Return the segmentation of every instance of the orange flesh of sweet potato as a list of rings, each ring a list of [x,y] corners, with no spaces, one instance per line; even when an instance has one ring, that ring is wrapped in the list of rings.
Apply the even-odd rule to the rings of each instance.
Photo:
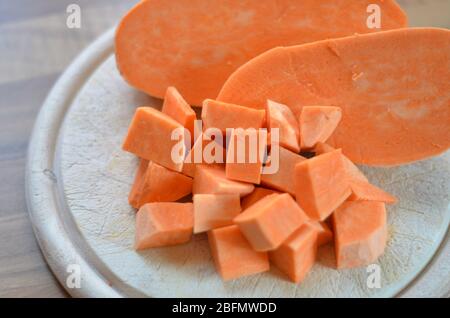
[[[135,208],[139,208],[139,199],[141,194],[142,188],[142,184],[145,178],[145,173],[147,169],[149,162],[150,161],[141,158],[137,169],[132,187],[132,188],[129,194],[128,199],[130,205]]]
[[[197,194],[193,196],[194,212],[194,233],[202,233],[216,228],[233,225],[233,219],[241,212],[240,199],[239,194]]]
[[[184,129],[184,127],[173,119],[157,110],[150,107],[139,107],[136,111],[129,128],[123,147],[124,150],[133,153],[141,158],[152,161],[172,170],[180,172],[182,170],[183,162],[177,163],[173,160],[171,155],[172,149],[179,141],[171,141],[171,136],[174,129]],[[182,134],[181,139],[183,143],[182,148],[182,153],[179,154],[183,159],[186,151],[184,144],[184,137]]]
[[[288,167],[279,171],[269,183],[297,196],[298,205],[288,193],[280,194],[254,191],[247,209],[241,215],[240,198],[254,190],[254,185],[233,180],[259,184],[262,163],[241,165],[228,163],[225,167],[201,166],[184,162],[174,163],[170,152],[177,141],[170,141],[170,134],[174,129],[183,126],[193,134],[195,113],[175,88],[164,83],[173,79],[170,74],[163,74],[162,67],[171,64],[160,62],[161,79],[166,95],[162,113],[146,107],[138,108],[123,146],[124,150],[131,152],[142,158],[129,197],[130,204],[140,207],[136,221],[136,249],[140,249],[185,243],[190,240],[193,230],[197,233],[208,231],[213,257],[223,278],[231,279],[269,269],[267,254],[257,251],[271,251],[272,261],[295,282],[301,281],[315,262],[317,247],[331,240],[332,233],[325,223],[316,221],[326,219],[331,209],[347,198],[362,202],[346,202],[336,209],[333,218],[335,232],[339,227],[341,236],[336,242],[337,267],[353,267],[380,255],[381,243],[386,231],[375,229],[356,249],[353,242],[355,231],[346,231],[351,227],[348,222],[361,222],[360,217],[353,218],[353,210],[385,211],[384,205],[357,206],[350,203],[381,203],[371,201],[394,202],[395,198],[365,181],[355,172],[353,163],[336,150],[306,162],[304,158],[285,149],[281,150]],[[310,104],[334,104],[348,108],[344,102],[352,93],[339,95],[322,88],[314,79],[316,69],[311,69],[309,55],[304,59],[289,51],[286,59],[271,70],[276,74],[287,60],[290,68],[284,73],[290,80],[284,81],[262,72],[255,77],[259,80],[264,78],[277,89],[286,89],[286,93],[277,95],[282,102],[293,100],[288,88],[293,79],[301,98],[292,104],[292,110],[285,105],[268,101],[264,112],[260,106],[242,107],[240,103],[233,104],[212,100],[205,100],[202,116],[206,128],[217,127],[224,132],[226,128],[280,128],[280,145],[295,152],[315,147],[329,139],[341,118],[340,107],[326,108],[308,105],[306,96],[319,101]],[[129,13],[118,28],[116,39],[118,68],[132,85],[151,93],[156,85],[161,92],[162,86],[152,80],[153,70],[148,70],[148,63],[138,68],[135,57],[158,64],[176,43],[156,41],[157,53],[149,60],[147,54],[136,53],[142,44],[128,37],[132,33],[138,37],[154,36],[153,28],[148,32],[140,32],[138,27],[129,29],[133,23],[147,24],[148,16],[142,13],[150,7],[171,8],[173,4],[159,0],[144,0]],[[363,7],[361,2],[357,4],[340,0],[325,4],[310,0],[268,0],[264,3],[252,5],[267,13],[284,7],[277,18],[283,17],[283,23],[274,27],[273,41],[286,41],[286,45],[299,44],[301,40],[289,43],[290,39],[299,36],[307,37],[320,27],[310,20],[295,27],[309,29],[304,33],[291,29],[296,9],[314,8],[314,14],[334,6],[334,10],[325,15],[328,20],[341,13],[337,8],[344,8],[347,13],[346,26],[336,25],[333,32],[360,22],[352,21],[353,15],[347,12]],[[209,72],[207,88],[200,91],[205,97],[214,98],[217,94],[205,95],[222,73],[214,71],[214,65],[202,65],[199,60],[210,61],[212,56],[202,56],[198,59],[193,55],[184,61],[186,50],[180,49],[166,61],[192,63],[202,67]],[[393,1],[385,0],[380,3],[384,10],[383,27],[393,28],[407,21]],[[189,99],[197,93],[195,87],[202,85],[202,78],[194,73],[183,73],[182,69],[175,77],[182,78],[182,90],[186,85],[195,88],[187,93]],[[337,41],[327,41],[327,48],[342,62],[350,61],[345,55],[352,51]],[[195,194],[193,204],[167,203],[146,203],[156,201],[174,201],[192,192],[234,194]],[[366,73],[360,70],[362,64],[351,65],[351,80],[361,87],[361,79],[366,80]],[[270,32],[259,25],[253,16],[243,18],[240,23],[249,20],[262,31],[259,41]],[[172,34],[177,27],[177,23],[165,26],[155,32]],[[202,42],[195,42],[192,52],[212,40],[201,38]],[[266,93],[269,89],[262,85],[248,95]],[[252,52],[251,44],[262,47],[261,42],[250,43],[246,41],[245,53]],[[212,60],[223,58],[218,52],[222,49],[219,43],[208,47],[218,47]],[[202,4],[201,10],[210,5],[201,0],[191,0],[190,5]],[[308,206],[314,220],[310,220],[300,206]],[[319,66],[326,58],[326,54],[318,52]],[[247,0],[239,4],[239,13],[248,6]],[[216,7],[230,5],[224,0],[217,0]],[[329,142],[336,146],[340,136],[333,136]],[[382,224],[381,217],[373,217],[373,224]],[[225,64],[230,66],[236,57],[235,53]],[[321,34],[320,39],[332,37],[329,30],[327,35]],[[197,32],[194,26],[189,35],[195,37]],[[234,37],[239,37],[238,28],[233,28]],[[190,178],[178,172],[196,177],[196,183]],[[163,16],[174,14],[174,10],[168,10]],[[162,23],[158,17],[150,23]],[[306,79],[298,74],[306,70]],[[355,261],[352,253],[362,257]],[[336,81],[345,83],[338,74]],[[131,43],[132,49],[128,50],[123,48]],[[187,145],[179,153],[184,156]],[[176,21],[185,21],[182,14]],[[310,13],[309,18],[321,20]],[[197,144],[205,146],[202,138]],[[351,179],[349,170],[357,177]],[[268,139],[263,148],[271,145]],[[150,52],[156,47],[149,45]],[[188,0],[173,0],[181,3]],[[403,114],[412,111],[408,108]]]
[[[394,203],[398,200],[396,198],[383,190],[369,183],[367,178],[347,157],[343,155],[343,163],[348,176],[350,179],[350,185],[352,193],[347,200],[352,201],[378,201],[388,203]],[[318,143],[315,148],[316,154],[320,155],[321,154],[336,150],[334,148],[324,143]]]
[[[307,159],[282,147],[279,147],[279,168],[277,172],[273,174],[261,174],[261,183],[265,186],[281,191],[290,193],[291,195],[295,196],[295,167],[297,164],[306,160]]]
[[[190,177],[194,177],[195,171],[195,167],[200,164],[201,165],[205,165],[222,166],[225,162],[226,156],[226,152],[223,146],[223,142],[221,141],[212,140],[204,134],[202,133],[197,139],[194,143],[191,149],[188,153],[183,164],[182,173]],[[220,159],[222,163],[208,163],[205,154],[211,155],[212,158],[216,159]]]
[[[259,184],[261,180],[261,171],[267,144],[267,135],[256,130],[251,130],[233,129],[230,137],[230,141],[227,150],[226,166],[225,170],[227,179],[257,184]],[[241,158],[239,158],[239,153],[241,152]]]
[[[204,129],[213,128],[219,129],[225,133],[226,129],[237,128],[241,128],[245,129],[250,128],[256,128],[254,129],[262,128],[265,122],[265,111],[253,109],[242,106],[224,103],[209,99],[204,101],[201,116],[203,123]]]
[[[136,228],[135,249],[140,250],[149,248],[180,244],[188,242],[191,238],[193,230],[194,217],[193,216],[193,203],[165,203],[159,202],[157,203],[148,203],[141,207],[137,213],[136,218]]]
[[[262,1],[248,0],[233,1],[225,0],[174,0],[168,1],[158,0],[140,1],[123,19],[118,26],[115,39],[115,50],[118,69],[124,78],[133,86],[153,96],[162,98],[167,87],[176,86],[190,104],[200,105],[205,98],[215,98],[223,84],[232,72],[252,58],[274,47],[299,44],[360,33],[376,32],[380,30],[367,28],[366,19],[369,15],[366,11],[370,3],[380,5],[382,15],[381,31],[407,26],[406,16],[395,2],[390,0],[321,0],[266,0]]]
[[[243,198],[241,202],[242,210],[246,209],[261,199],[271,194],[278,193],[278,192],[273,190],[260,187],[256,187],[253,192]]]
[[[268,100],[266,106],[266,119],[268,129],[279,128],[279,144],[283,147],[297,153],[300,152],[300,148],[299,139],[300,139],[299,124],[297,120],[289,107],[285,105]]]
[[[194,125],[196,118],[196,113],[191,107],[184,99],[175,87],[168,87],[166,92],[162,109],[162,112],[166,114],[178,122],[186,128],[190,132],[191,136],[191,141],[194,137]]]
[[[192,193],[193,179],[182,174],[168,169],[153,162],[150,162],[146,171],[144,179],[142,183],[138,206],[139,207],[146,203],[155,202],[171,202],[176,201]]]
[[[221,101],[263,109],[268,98],[295,108],[310,105],[334,105],[342,108],[342,120],[329,142],[334,147],[341,148],[344,154],[355,163],[379,166],[397,165],[427,158],[445,152],[450,146],[450,33],[450,29],[413,28],[395,30],[328,40],[297,46],[275,48],[250,61],[236,71],[226,82],[217,99]]]
[[[305,224],[315,230],[317,233],[317,242],[318,246],[321,246],[326,244],[332,241],[333,239],[333,234],[331,230],[328,225],[324,222],[313,221],[311,220]]]
[[[317,231],[311,227],[304,224],[298,229],[285,241],[276,250],[269,252],[269,259],[275,266],[289,277],[293,282],[297,283],[301,282],[312,267],[316,259],[317,248],[318,246]]]
[[[244,276],[264,272],[269,270],[270,266],[267,253],[253,250],[249,243],[242,234],[237,225],[231,225],[231,226],[215,229],[208,232],[208,238],[213,259],[217,269],[223,280],[229,280],[238,278]]]
[[[234,221],[255,250],[260,251],[269,251],[278,248],[282,242],[286,239],[307,220],[307,217],[300,207],[296,204],[295,200],[288,194],[272,194],[263,198],[237,216]]]
[[[316,220],[323,221],[350,196],[351,192],[348,179],[343,164],[341,150],[336,150],[304,161],[297,164],[295,168],[296,196],[297,201],[302,208],[311,219]]]
[[[350,268],[364,266],[373,263],[384,251],[387,238],[386,213],[384,202],[353,202],[347,201],[338,208],[332,215],[332,220],[334,231],[336,257],[338,268]]]
[[[251,193],[254,189],[254,185],[247,183],[230,180],[226,178],[224,169],[219,167],[213,167],[202,165],[198,165],[195,170],[195,174],[193,184],[193,194],[238,194],[242,197],[246,195]]]
[[[301,149],[311,149],[319,142],[324,142],[330,138],[338,125],[342,117],[342,113],[340,107],[326,106],[303,106],[299,120],[301,140]]]
[[[344,155],[343,156],[343,161],[344,167],[349,177],[354,180],[359,180],[364,182],[368,182],[369,180],[367,178],[360,170],[349,158]],[[316,146],[315,149],[316,155],[320,155],[329,152],[335,151],[336,149],[332,147],[327,144],[319,142]]]
[[[350,186],[352,193],[347,200],[352,201],[377,201],[387,203],[394,203],[398,200],[395,197],[381,189],[367,182],[355,180],[350,181]]]

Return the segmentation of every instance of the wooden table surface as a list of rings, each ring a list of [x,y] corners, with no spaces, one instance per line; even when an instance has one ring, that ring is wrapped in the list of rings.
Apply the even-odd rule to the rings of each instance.
[[[89,45],[93,40],[116,23],[125,12],[138,1],[133,0],[18,0],[16,1],[0,1],[0,297],[57,297],[68,296],[49,270],[37,244],[27,213],[24,191],[24,171],[28,141],[35,117],[48,92],[60,74],[82,49]],[[73,3],[79,4],[81,11],[81,29],[69,29],[66,24],[68,13],[66,13],[67,6]]]
[[[68,295],[55,279],[47,265],[35,240],[31,224],[28,218],[24,192],[24,170],[29,136],[37,113],[49,90],[57,78],[76,55],[94,39],[116,23],[126,10],[138,0],[16,0],[18,1],[0,1],[0,297],[63,297]],[[399,0],[409,14],[411,26],[428,26],[450,27],[450,0]],[[67,15],[66,10],[70,3],[77,3],[81,9],[81,29],[69,29],[66,24]]]

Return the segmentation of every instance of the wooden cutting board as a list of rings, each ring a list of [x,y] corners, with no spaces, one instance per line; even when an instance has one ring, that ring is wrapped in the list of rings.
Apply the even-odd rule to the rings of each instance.
[[[420,295],[424,290],[415,286],[416,280],[425,268],[433,275],[424,276],[428,295],[444,296],[448,289],[449,272],[446,235],[450,218],[450,153],[428,160],[395,168],[362,168],[371,181],[396,196],[400,203],[388,208],[389,238],[387,249],[377,263],[380,269],[381,288],[372,288],[366,283],[369,276],[367,268],[337,271],[333,267],[333,246],[328,246],[320,252],[319,261],[303,283],[298,285],[287,282],[275,268],[271,272],[223,283],[214,268],[205,236],[196,236],[192,242],[186,245],[136,252],[133,248],[135,211],[128,205],[127,196],[137,164],[136,158],[120,149],[135,107],[145,105],[160,108],[161,101],[146,96],[129,87],[118,74],[113,54],[113,30],[91,46],[66,72],[54,88],[42,110],[32,137],[27,178],[28,201],[33,222],[46,257],[59,279],[64,282],[68,276],[66,268],[72,264],[80,265],[83,285],[78,289],[68,289],[69,293],[78,296],[97,296],[220,297],[389,297],[402,295]],[[438,261],[430,265],[430,260],[436,255]]]

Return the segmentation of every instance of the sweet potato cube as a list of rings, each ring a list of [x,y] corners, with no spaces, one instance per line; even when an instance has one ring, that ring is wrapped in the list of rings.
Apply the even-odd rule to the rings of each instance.
[[[198,165],[207,165],[220,166],[224,165],[225,161],[226,153],[223,140],[216,141],[206,134],[202,133],[197,139],[191,149],[188,153],[184,161],[182,173],[191,177],[194,177],[195,171],[195,167]]]
[[[279,162],[278,166],[278,170],[273,174],[267,174],[267,168],[264,166],[261,177],[261,182],[264,186],[272,188],[283,192],[287,192],[294,196],[295,196],[295,167],[297,164],[306,160],[307,159],[282,147],[279,147],[278,158]],[[275,156],[275,151],[272,147],[271,156],[271,161],[273,156]]]
[[[142,206],[137,213],[136,218],[136,228],[135,249],[140,250],[149,248],[181,244],[188,242],[191,238],[193,231],[193,225],[194,221],[193,212],[193,203],[175,203],[159,202],[157,203],[149,203]]]
[[[279,129],[279,144],[283,147],[297,153],[300,152],[300,148],[299,139],[300,141],[299,125],[297,120],[291,109],[287,106],[270,100],[268,100],[266,106],[266,114],[267,126],[269,129],[269,131],[275,128]]]
[[[326,153],[331,152],[337,149],[328,144],[323,142],[318,142],[315,146],[313,150],[314,151],[316,155],[320,155]]]
[[[317,247],[317,232],[311,227],[304,224],[291,235],[286,241],[282,243],[280,247],[275,250],[270,252],[269,255],[270,260],[275,266],[289,277],[294,283],[300,283],[313,266],[316,259]]]
[[[302,149],[311,149],[319,142],[324,142],[329,139],[337,127],[342,117],[342,113],[341,108],[333,106],[304,106],[302,109],[299,121],[300,126],[301,146]]]
[[[343,162],[349,181],[350,186],[352,193],[347,200],[352,201],[378,201],[388,203],[394,203],[398,200],[396,198],[383,190],[369,183],[367,178],[359,169],[359,168],[344,155],[342,155]],[[318,143],[315,147],[315,151],[317,155],[334,151],[336,150],[333,147],[327,144],[323,143]]]
[[[166,114],[175,120],[182,125],[189,131],[191,136],[192,141],[194,137],[194,125],[196,118],[196,113],[192,108],[184,99],[175,87],[168,87],[166,91],[163,105],[162,112]]]
[[[350,201],[377,201],[387,203],[394,203],[398,200],[395,197],[381,189],[373,185],[368,182],[357,180],[350,181],[350,186],[352,193],[347,200]]]
[[[267,143],[267,135],[265,131],[260,131],[253,129],[246,130],[240,129],[234,129],[231,134],[227,151],[226,166],[226,176],[228,179],[256,184],[260,184],[262,164],[265,158]]]
[[[155,202],[171,202],[176,201],[188,195],[192,192],[193,183],[193,179],[182,174],[168,169],[153,162],[149,162],[141,187],[140,196],[138,202],[138,207],[139,207],[146,203]]]
[[[268,189],[260,187],[256,187],[253,192],[246,196],[242,199],[241,204],[242,210],[246,209],[264,197],[278,192],[271,189]]]
[[[215,167],[202,165],[198,165],[195,170],[195,173],[193,185],[193,194],[238,194],[242,197],[250,193],[254,190],[254,185],[247,183],[235,181],[227,179],[225,173],[225,169],[219,167]]]
[[[302,208],[311,219],[316,220],[323,221],[340,205],[350,196],[351,192],[348,179],[343,164],[341,150],[337,150],[304,161],[297,164],[295,168],[295,179],[296,197],[297,201]]]
[[[387,229],[385,204],[381,202],[359,201],[351,202],[347,201],[338,208],[332,215],[332,221],[334,230],[335,248],[338,269],[365,266],[374,262],[384,251],[387,239]]]
[[[368,182],[367,178],[361,171],[348,157],[343,154],[342,153],[343,164],[349,178],[353,180],[354,179],[362,181]],[[336,149],[329,145],[325,143],[321,142],[317,143],[314,149],[316,155],[319,155],[330,152],[335,151]]]
[[[172,170],[181,172],[186,151],[186,140],[183,126],[167,115],[151,107],[138,107],[129,127],[128,133],[123,145],[123,149],[136,155],[141,158],[152,161]],[[179,140],[171,140],[172,133],[176,128],[181,132]],[[172,159],[172,152],[173,148],[175,156]]]
[[[292,197],[288,193],[283,194],[276,194],[268,195],[251,206],[235,218],[234,221],[239,227],[241,231],[256,251],[269,251],[278,248],[282,242],[286,239],[308,219],[305,214]]]
[[[317,232],[317,243],[319,247],[328,243],[332,241],[333,239],[333,234],[331,230],[328,225],[324,222],[313,221],[311,220],[307,222],[307,226],[311,227],[313,229]]]
[[[204,129],[213,128],[217,128],[225,133],[226,129],[239,128],[247,129],[248,128],[252,128],[257,129],[262,128],[265,123],[265,111],[249,108],[242,106],[221,102],[209,99],[208,99],[203,102],[202,112],[201,116],[204,125]]]
[[[138,167],[136,171],[134,181],[132,187],[132,188],[129,194],[128,199],[130,205],[135,208],[139,208],[139,199],[141,195],[142,188],[142,184],[145,178],[145,174],[149,163],[149,161],[144,159],[140,159]]]
[[[233,219],[241,212],[240,199],[239,194],[197,194],[193,196],[194,212],[194,233],[199,233],[208,231],[217,228],[233,225]]]
[[[243,276],[255,274],[268,271],[270,268],[267,252],[260,252],[253,250],[248,242],[236,225],[231,225],[231,226],[215,229],[208,232],[208,238],[215,265],[223,280],[229,280],[238,278]]]

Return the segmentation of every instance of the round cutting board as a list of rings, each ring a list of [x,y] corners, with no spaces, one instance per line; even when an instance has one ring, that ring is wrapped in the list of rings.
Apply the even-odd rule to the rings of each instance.
[[[30,214],[39,243],[50,266],[62,284],[72,296],[93,297],[146,296],[157,297],[347,297],[448,296],[450,288],[450,246],[447,231],[450,218],[450,153],[429,160],[394,168],[362,168],[372,182],[398,197],[400,203],[388,207],[389,239],[385,253],[373,267],[339,271],[334,268],[333,249],[331,245],[321,248],[317,263],[302,284],[293,284],[274,268],[269,272],[224,283],[215,271],[205,235],[195,236],[189,244],[137,252],[133,248],[135,212],[128,204],[127,197],[137,165],[137,158],[121,150],[121,145],[136,107],[145,105],[160,108],[161,101],[147,96],[135,90],[124,82],[117,70],[113,52],[113,29],[83,52],[61,77],[49,95],[38,117],[30,143],[26,180],[27,199]],[[366,283],[373,278],[374,268],[379,279],[380,286]]]

